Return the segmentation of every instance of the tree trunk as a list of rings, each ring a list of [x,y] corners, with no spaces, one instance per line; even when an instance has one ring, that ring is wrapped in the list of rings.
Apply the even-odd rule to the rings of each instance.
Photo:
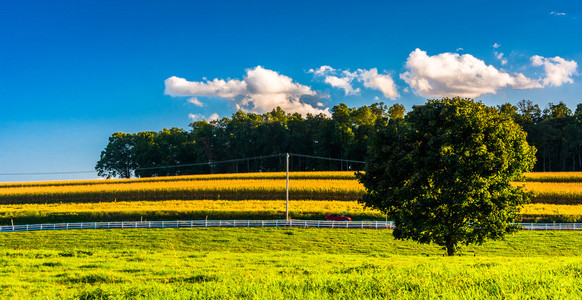
[[[450,239],[446,239],[445,244],[446,249],[447,251],[447,255],[450,256],[454,256],[455,254],[455,243]]]

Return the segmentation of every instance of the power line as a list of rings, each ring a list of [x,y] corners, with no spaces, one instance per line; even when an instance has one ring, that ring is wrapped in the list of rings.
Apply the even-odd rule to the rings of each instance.
[[[152,167],[136,168],[131,170],[137,171],[146,170],[164,169],[173,168],[189,167],[200,166],[212,166],[222,164],[261,159],[279,157],[285,157],[288,153],[279,153],[275,154],[243,158],[226,160],[218,161],[211,161],[198,163],[175,165],[158,166]],[[79,174],[85,174],[96,173],[96,171],[65,171],[63,172],[35,172],[13,173],[0,173],[0,176],[44,175],[56,175]],[[365,163],[367,162],[352,160],[308,155],[289,153],[289,156],[317,159],[342,162],[367,164]]]
[[[327,157],[313,156],[310,155],[296,154],[289,153],[290,156],[302,157],[307,158],[321,159],[325,160],[334,161],[346,162],[357,163],[366,164],[366,162],[364,161],[360,161],[344,159],[331,158]]]

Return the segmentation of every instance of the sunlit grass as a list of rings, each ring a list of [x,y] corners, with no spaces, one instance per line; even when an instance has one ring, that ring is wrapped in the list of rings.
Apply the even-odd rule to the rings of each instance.
[[[0,298],[43,299],[65,298],[98,299],[110,298],[189,299],[236,299],[240,298],[281,299],[316,299],[341,298],[375,299],[396,298],[400,299],[455,298],[475,299],[490,298],[525,298],[574,299],[582,297],[582,237],[580,232],[521,232],[508,236],[505,241],[488,242],[481,246],[464,247],[461,257],[442,257],[443,251],[436,245],[420,245],[414,242],[393,240],[390,230],[236,228],[218,229],[110,230],[13,233],[0,235]]]

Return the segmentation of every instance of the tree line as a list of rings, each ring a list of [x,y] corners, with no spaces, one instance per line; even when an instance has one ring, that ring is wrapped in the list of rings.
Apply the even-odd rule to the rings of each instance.
[[[528,134],[527,140],[530,145],[534,145],[537,149],[536,157],[537,161],[533,171],[582,171],[582,103],[579,103],[573,112],[565,103],[561,102],[557,104],[549,103],[547,107],[542,110],[538,105],[528,100],[521,100],[516,106],[508,103],[499,106],[498,109],[502,112],[510,115]]]
[[[238,111],[231,117],[209,122],[205,120],[191,123],[188,130],[178,128],[164,129],[158,132],[150,131],[131,133],[116,132],[111,136],[96,165],[98,176],[123,178],[215,173],[283,171],[285,167],[284,157],[259,158],[278,153],[293,153],[345,160],[338,162],[296,157],[290,162],[292,170],[360,170],[364,166],[347,161],[365,161],[369,142],[377,129],[385,127],[390,119],[402,119],[406,109],[400,104],[388,106],[381,102],[353,109],[342,103],[331,108],[331,117],[321,114],[303,116],[297,113],[287,113],[279,108],[263,114]],[[527,100],[521,100],[516,106],[509,103],[498,106],[498,110],[509,115],[528,133],[527,140],[537,148],[535,171],[582,171],[582,104],[578,104],[573,113],[562,101],[556,105],[550,103],[545,110]],[[239,158],[254,158],[226,163],[215,163]],[[189,165],[181,167],[172,166]]]

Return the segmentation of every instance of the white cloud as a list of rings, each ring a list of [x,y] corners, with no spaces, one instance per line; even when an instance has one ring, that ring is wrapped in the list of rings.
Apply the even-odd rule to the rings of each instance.
[[[257,66],[253,69],[247,69],[243,80],[232,79],[227,81],[220,79],[214,79],[213,81],[197,82],[190,82],[185,79],[173,76],[165,80],[165,94],[173,96],[215,96],[227,99],[233,101],[237,109],[258,113],[264,113],[270,111],[278,106],[287,112],[298,112],[304,115],[308,113],[317,114],[321,113],[329,115],[329,108],[323,109],[316,108],[310,104],[304,101],[304,98],[315,98],[318,94],[307,86],[296,83],[289,77],[280,74],[274,71]]]
[[[192,114],[192,113],[187,116],[193,121],[197,121],[204,120],[210,121],[208,122],[219,120],[219,115],[216,113],[212,114],[210,117],[206,118],[204,115],[200,114]]]
[[[190,97],[187,101],[197,106],[202,107],[205,105],[196,98],[194,97],[191,98]]]
[[[506,65],[508,61],[504,57],[504,53],[502,52],[495,52],[495,56],[499,61],[500,59],[501,65]]]
[[[313,69],[311,69],[307,72],[310,73],[315,73],[313,74],[319,76],[323,76],[326,74],[332,73],[336,70],[332,68],[332,67],[325,65],[315,70]]]
[[[509,87],[520,89],[542,87],[538,81],[531,79],[520,73],[509,74],[490,65],[486,65],[485,62],[469,54],[460,55],[455,53],[444,53],[429,57],[426,52],[418,49],[410,53],[406,63],[406,72],[401,74],[400,78],[406,82],[419,95],[431,97],[462,96],[460,97],[477,97],[487,93],[495,94],[500,88]]]
[[[559,12],[552,11],[551,13],[550,11],[550,15],[563,16],[567,15],[565,14],[567,13]]]
[[[572,76],[577,74],[577,64],[574,60],[568,61],[562,58],[557,56],[552,58],[545,58],[539,55],[535,55],[531,57],[531,62],[533,66],[543,66],[545,71],[545,77],[543,81],[544,86],[560,86],[565,83],[573,83]]]
[[[243,93],[246,89],[246,84],[244,81],[236,80],[228,80],[228,81],[216,79],[212,81],[200,82],[190,82],[185,79],[173,76],[165,80],[165,94],[173,96],[216,96],[224,98],[232,98]]]
[[[340,78],[335,76],[326,76],[324,82],[325,80],[325,83],[329,84],[333,87],[344,89],[345,95],[352,95],[357,94],[360,92],[360,88],[354,89],[351,83],[351,81],[354,79],[350,77],[344,77]]]
[[[346,95],[352,95],[357,94],[362,90],[359,88],[353,88],[353,81],[356,80],[363,83],[363,87],[380,90],[386,98],[394,99],[399,96],[394,82],[390,75],[384,74],[378,74],[376,67],[369,70],[361,69],[351,72],[348,70],[341,71],[341,77],[332,75],[325,75],[324,82],[334,87],[343,89]],[[337,71],[337,70],[327,66],[322,66],[317,70],[321,70],[325,67],[327,67],[326,70],[330,70]]]
[[[219,119],[219,115],[216,113],[212,114],[208,119],[208,121],[218,121]]]
[[[500,47],[501,47],[501,45],[497,43],[495,43],[491,46],[496,49]]]
[[[392,78],[388,75],[384,75],[378,74],[377,68],[373,68],[369,70],[358,70],[359,75],[358,80],[363,81],[365,87],[380,90],[386,98],[394,99],[398,97],[398,93],[396,89],[396,86]]]
[[[464,49],[460,47],[456,49],[457,52],[465,50]]]
[[[205,116],[204,116],[200,114],[192,114],[192,113],[187,116],[193,121],[197,121],[205,119]]]

